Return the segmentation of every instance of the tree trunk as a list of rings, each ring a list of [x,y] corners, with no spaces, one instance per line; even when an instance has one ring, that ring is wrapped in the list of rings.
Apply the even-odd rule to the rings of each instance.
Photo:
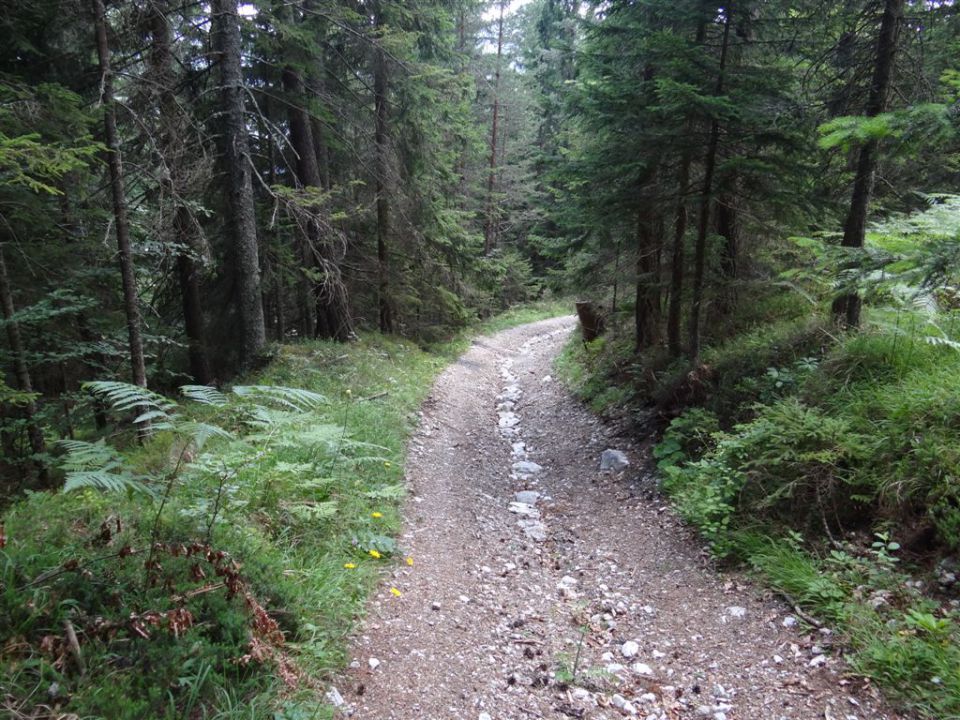
[[[724,315],[733,311],[736,305],[737,296],[735,283],[738,273],[740,230],[736,202],[733,194],[723,194],[715,201],[716,233],[723,240],[720,259],[720,270],[724,282],[724,286],[717,300],[716,310],[718,316]],[[737,187],[735,178],[732,187]]]
[[[241,39],[236,0],[210,0],[211,15],[220,70],[224,163],[227,175],[226,182],[230,216],[229,221],[236,276],[235,301],[240,321],[240,370],[248,370],[253,367],[266,342],[266,336],[261,292],[257,234],[249,141],[245,120],[244,88],[241,63]]]
[[[575,304],[576,311],[579,319],[583,341],[589,342],[595,339],[604,332],[605,326],[605,322],[602,313],[596,304],[591,301],[577,301]]]
[[[720,122],[715,117],[711,122],[700,202],[700,211],[694,261],[694,276],[689,323],[689,342],[688,353],[692,364],[699,363],[700,348],[701,312],[704,294],[704,284],[707,236],[709,228],[712,188],[719,143]],[[726,7],[726,11],[717,78],[714,96],[718,98],[723,94],[731,23],[735,7],[731,4]]]
[[[353,335],[353,329],[346,294],[337,259],[332,251],[332,245],[323,235],[322,229],[314,217],[307,220],[306,238],[301,243],[300,252],[303,269],[314,267],[322,279],[313,290],[313,302],[310,302],[309,280],[302,273],[299,281],[300,285],[301,325],[313,322],[309,329],[302,328],[305,337],[312,333],[317,337],[346,341]],[[282,79],[284,89],[288,96],[287,104],[291,143],[297,155],[297,174],[301,186],[323,190],[324,181],[318,161],[317,144],[309,114],[298,101],[305,93],[304,83],[300,73],[293,65],[283,68]],[[293,14],[288,12],[288,22],[294,22]],[[312,311],[313,317],[308,319]]]
[[[186,252],[180,251],[176,260],[185,330],[188,341],[188,355],[191,375],[196,384],[207,385],[213,382],[213,376],[205,346],[205,332],[200,289],[196,264],[191,256]],[[187,208],[177,208],[174,224],[178,237],[182,238],[191,232],[185,225],[192,224]]]
[[[637,223],[637,247],[635,325],[635,349],[638,351],[657,344],[660,339],[660,311],[661,303],[659,277],[659,239],[655,233],[656,224],[652,206],[645,201],[638,212]]]
[[[678,357],[682,354],[681,339],[681,321],[683,302],[683,290],[686,254],[685,249],[685,238],[687,226],[687,201],[686,197],[688,190],[691,159],[691,151],[685,148],[681,156],[678,174],[678,198],[674,218],[674,234],[672,247],[670,289],[667,324],[668,346],[671,357]],[[692,128],[692,122],[687,122],[687,128]]]
[[[865,112],[866,117],[873,117],[885,111],[894,68],[900,29],[903,20],[904,0],[885,0],[884,9],[877,41],[874,70]],[[863,248],[865,242],[866,220],[874,185],[878,144],[877,140],[870,140],[861,147],[849,210],[845,221],[842,247]],[[857,291],[837,297],[833,304],[833,312],[835,319],[851,328],[856,328],[860,325],[861,299]]]
[[[133,383],[143,388],[147,385],[136,283],[129,234],[129,229],[123,183],[121,155],[117,131],[109,48],[107,42],[107,30],[103,0],[92,0],[95,20],[96,39],[101,79],[101,101],[104,111],[105,140],[113,203],[113,210],[118,248],[118,260],[120,268]]]
[[[84,312],[79,312],[77,319],[77,327],[80,338],[84,343],[90,344],[99,343],[102,339],[98,333],[94,333],[90,326],[89,319]],[[92,404],[95,426],[98,431],[102,431],[106,429],[108,423],[106,403],[98,396],[93,396]],[[93,359],[97,362],[97,367],[102,368],[107,366],[107,359],[104,353],[98,351],[93,354]],[[88,361],[87,368],[91,375],[95,375],[94,369]]]
[[[497,149],[499,109],[499,90],[501,70],[505,0],[501,0],[499,11],[497,52],[493,90],[493,106],[490,143],[489,170],[487,184],[487,196],[484,238],[484,253],[488,254],[493,250],[496,230],[494,192],[497,164]]]
[[[373,61],[375,117],[375,144],[376,150],[375,177],[377,227],[377,262],[379,325],[380,331],[384,333],[392,333],[394,329],[392,305],[389,293],[389,270],[388,247],[390,227],[390,211],[388,194],[388,108],[387,103],[388,81],[388,67],[382,45],[383,39],[382,35],[376,39]],[[382,30],[383,23],[381,3],[375,5],[375,28]]]
[[[58,197],[58,201],[67,243],[72,245],[75,240],[85,236],[85,227],[77,221],[71,205],[69,187],[70,183],[64,181],[59,188],[61,193]],[[98,343],[102,338],[91,330],[89,320],[85,311],[79,311],[76,319],[78,335],[82,342],[91,345]],[[101,351],[96,351],[84,356],[84,365],[91,378],[95,377],[99,370],[107,366],[108,362],[105,354]],[[98,431],[104,430],[107,425],[106,405],[100,397],[95,395],[92,399],[92,407],[95,425]]]
[[[688,143],[682,151],[678,172],[678,199],[674,215],[674,241],[672,247],[670,288],[667,325],[668,347],[671,357],[677,358],[682,354],[681,331],[686,254],[685,239],[688,221],[687,197],[690,181],[690,169],[692,161],[692,148]],[[702,46],[705,40],[707,16],[711,11],[711,4],[705,0],[701,4],[701,13],[697,24],[694,41],[696,46]],[[695,122],[692,114],[688,113],[684,122],[684,133],[688,138],[694,134]]]
[[[166,14],[167,3],[155,2],[153,6],[153,52],[152,61],[161,112],[161,147],[167,171],[162,182],[165,192],[174,205],[173,226],[175,243],[177,247],[176,261],[185,331],[188,343],[188,355],[191,375],[196,383],[204,385],[211,383],[213,378],[205,345],[206,334],[204,326],[199,276],[194,257],[196,252],[193,240],[193,221],[190,211],[179,197],[186,190],[183,178],[186,155],[182,133],[186,125],[175,95],[176,76],[171,48],[170,31]]]
[[[611,308],[610,312],[613,324],[614,332],[617,332],[617,320],[618,304],[619,278],[622,242],[619,233],[618,234],[615,249],[615,262],[613,275]],[[608,230],[603,236],[605,244],[610,242],[610,234]]]
[[[6,325],[6,331],[9,343],[19,390],[24,393],[33,394],[33,388],[27,363],[19,325],[14,319],[15,309],[4,257],[2,244],[0,247],[0,305]],[[27,434],[32,453],[36,456],[34,463],[41,486],[46,486],[49,481],[49,475],[40,457],[45,451],[45,440],[41,429],[35,420],[37,409],[35,402],[32,398],[22,406],[27,423]]]

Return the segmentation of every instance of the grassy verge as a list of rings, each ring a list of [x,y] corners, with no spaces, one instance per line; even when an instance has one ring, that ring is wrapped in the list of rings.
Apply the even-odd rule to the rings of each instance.
[[[408,342],[371,335],[348,345],[314,341],[280,348],[270,366],[247,384],[225,394],[195,389],[175,403],[128,387],[104,386],[99,390],[116,408],[149,407],[155,432],[143,447],[121,432],[108,443],[78,441],[69,446],[64,461],[70,492],[31,494],[4,514],[0,534],[0,660],[3,672],[2,714],[9,717],[152,718],[326,718],[333,712],[317,701],[324,678],[344,664],[348,637],[385,562],[409,561],[394,539],[400,526],[405,444],[417,421],[416,411],[440,369],[468,343],[467,334],[427,352]],[[566,306],[543,304],[488,322],[481,330],[494,330],[565,312]]]
[[[692,372],[654,352],[638,356],[623,342],[571,343],[557,364],[560,374],[596,410],[658,414],[665,430],[654,450],[663,488],[682,516],[699,529],[718,559],[747,566],[792,601],[834,628],[855,669],[875,680],[903,704],[930,718],[960,718],[960,621],[956,554],[960,545],[960,454],[955,446],[960,420],[960,355],[955,348],[952,317],[940,316],[935,327],[924,314],[874,310],[860,334],[836,333],[823,318],[796,313],[786,320],[760,320],[718,339],[703,352],[703,366]]]

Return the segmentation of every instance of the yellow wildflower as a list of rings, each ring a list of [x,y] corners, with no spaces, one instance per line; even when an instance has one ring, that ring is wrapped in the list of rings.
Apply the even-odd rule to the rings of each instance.
[[[403,594],[395,587],[391,587],[390,591],[394,596],[399,597]]]
[[[378,519],[383,517],[383,514],[380,512],[372,512],[371,515],[372,518]]]
[[[370,549],[368,552],[370,556],[371,556],[376,559],[380,559],[382,557],[380,552],[378,550],[374,549]]]
[[[358,566],[356,564],[351,562],[346,562],[348,563],[344,563],[343,567],[346,569],[354,569]]]
[[[390,468],[392,465],[392,463],[388,461],[384,461],[383,466],[386,468]]]
[[[409,567],[414,565],[414,561],[412,557],[410,556],[409,555],[406,559],[406,563]]]

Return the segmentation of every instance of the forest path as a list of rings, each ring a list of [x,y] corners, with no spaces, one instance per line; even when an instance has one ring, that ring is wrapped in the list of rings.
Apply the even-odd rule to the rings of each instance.
[[[569,316],[530,324],[480,339],[438,379],[409,452],[407,526],[399,543],[415,563],[398,565],[372,598],[368,615],[353,642],[351,668],[334,683],[343,697],[342,714],[363,720],[509,720],[525,718],[711,718],[715,720],[777,720],[782,719],[873,720],[897,718],[862,680],[845,676],[843,660],[829,656],[830,635],[802,632],[786,607],[734,573],[721,575],[711,570],[701,546],[651,490],[642,459],[550,378],[552,361],[576,324]],[[620,473],[600,473],[600,455],[608,447],[625,449],[632,464]],[[533,504],[515,502],[517,491],[540,493]]]

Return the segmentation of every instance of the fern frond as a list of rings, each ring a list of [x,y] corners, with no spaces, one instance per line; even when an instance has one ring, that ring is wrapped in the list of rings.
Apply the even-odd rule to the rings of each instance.
[[[228,431],[218,426],[207,423],[193,421],[179,422],[175,428],[178,432],[190,437],[198,450],[202,449],[208,440],[215,437],[221,438],[227,440],[231,440],[236,439],[234,435]]]
[[[85,489],[94,489],[106,492],[123,492],[132,493],[154,497],[154,491],[148,486],[127,471],[111,472],[109,468],[92,470],[78,471],[67,473],[63,491],[68,492]]]
[[[232,392],[241,397],[270,404],[298,412],[310,412],[329,402],[323,395],[302,389],[276,386],[255,385],[257,386],[235,386]]]
[[[315,503],[300,503],[290,504],[286,506],[287,511],[295,518],[302,521],[307,522],[331,518],[336,515],[337,509],[337,501],[326,501]]]
[[[941,347],[947,347],[960,352],[960,342],[955,341],[943,336],[925,336],[924,341],[931,345]]]
[[[194,385],[185,385],[180,388],[181,392],[185,398],[203,404],[218,407],[222,407],[228,404],[227,396],[216,388],[210,386]]]
[[[114,381],[92,381],[83,384],[84,389],[102,398],[118,411],[125,411],[145,408],[147,412],[154,411],[167,418],[177,407],[176,403],[161,395],[136,385]]]
[[[82,441],[65,439],[58,442],[58,446],[66,450],[66,454],[59,463],[61,467],[68,472],[102,468],[119,461],[119,456],[113,448],[106,445],[103,438],[94,443]]]
[[[95,443],[73,440],[62,440],[57,444],[67,451],[60,464],[66,472],[66,481],[63,488],[64,493],[89,488],[109,492],[126,492],[154,496],[153,490],[137,477],[124,468],[122,457],[102,439]]]

